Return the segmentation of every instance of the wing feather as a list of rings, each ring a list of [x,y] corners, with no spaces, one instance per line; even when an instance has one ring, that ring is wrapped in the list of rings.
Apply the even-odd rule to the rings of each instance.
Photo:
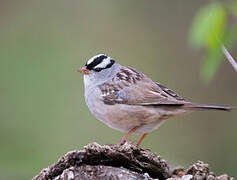
[[[102,93],[102,99],[104,103],[109,105],[120,104],[134,105],[149,106],[162,106],[160,105],[180,106],[185,104],[189,102],[187,102],[175,92],[160,84],[154,82],[148,77],[144,74],[132,68],[128,67],[122,67],[120,70],[112,80],[102,84],[99,87]]]

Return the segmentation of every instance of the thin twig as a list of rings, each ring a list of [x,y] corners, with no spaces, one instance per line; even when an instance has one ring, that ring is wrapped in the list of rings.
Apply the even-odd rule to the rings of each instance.
[[[237,64],[233,57],[231,55],[225,47],[226,46],[222,45],[222,50],[227,59],[230,63],[236,72],[237,72]]]

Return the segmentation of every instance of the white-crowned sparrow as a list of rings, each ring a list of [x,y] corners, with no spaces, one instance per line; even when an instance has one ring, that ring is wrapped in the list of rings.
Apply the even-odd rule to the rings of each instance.
[[[230,110],[234,107],[223,105],[203,104],[190,102],[182,98],[178,94],[164,86],[156,82],[152,81],[149,77],[133,68],[120,65],[111,58],[104,54],[99,54],[89,59],[83,68],[78,69],[78,72],[82,72],[84,74],[85,100],[88,107],[93,115],[98,119],[110,127],[123,132],[128,132],[121,140],[119,144],[121,144],[133,133],[141,133],[143,134],[136,144],[139,145],[145,136],[150,132],[157,128],[170,117],[180,115],[195,110],[200,110],[204,109],[211,110]]]

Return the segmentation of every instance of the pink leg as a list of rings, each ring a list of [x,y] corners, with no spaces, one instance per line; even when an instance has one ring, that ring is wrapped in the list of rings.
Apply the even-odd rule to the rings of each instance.
[[[140,126],[137,126],[135,127],[129,131],[126,135],[124,135],[118,144],[118,145],[122,145],[130,135],[134,133]]]
[[[137,146],[139,146],[142,141],[146,136],[148,133],[144,133],[139,139],[136,145]]]

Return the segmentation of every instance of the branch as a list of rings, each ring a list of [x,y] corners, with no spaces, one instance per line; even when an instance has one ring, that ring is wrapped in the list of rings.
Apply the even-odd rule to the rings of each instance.
[[[68,152],[65,156],[61,157],[58,162],[41,171],[38,175],[33,178],[33,180],[48,180],[46,179],[58,180],[101,179],[126,179],[151,180],[156,179],[163,180],[167,179],[172,180],[190,180],[191,178],[200,180],[204,179],[211,180],[234,180],[234,178],[224,175],[216,177],[214,173],[209,172],[208,164],[204,164],[203,162],[199,161],[186,170],[183,168],[177,168],[172,170],[165,160],[159,156],[147,150],[140,148],[128,143],[121,146],[115,145],[107,145],[101,146],[96,143],[92,143],[84,147],[85,150]]]
[[[234,59],[225,47],[226,46],[222,45],[222,50],[227,59],[232,66],[237,73],[237,64]]]

